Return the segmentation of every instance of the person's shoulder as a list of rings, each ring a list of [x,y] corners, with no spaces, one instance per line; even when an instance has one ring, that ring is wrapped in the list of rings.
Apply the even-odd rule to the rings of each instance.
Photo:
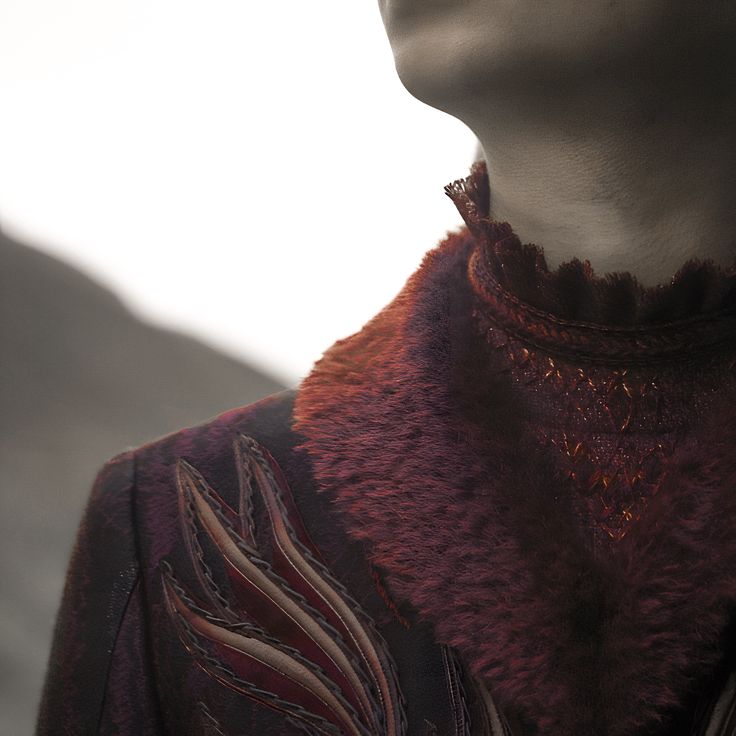
[[[398,734],[404,717],[396,669],[377,623],[393,617],[380,596],[360,544],[348,537],[327,497],[317,492],[307,454],[298,447],[302,438],[292,430],[294,391],[287,390],[159,439],[136,450],[134,505],[137,545],[162,701],[169,705],[172,733],[186,732],[186,724],[198,720],[215,732],[232,732],[246,722],[253,733],[336,732],[347,727],[351,733],[385,733],[382,723],[391,723]],[[361,699],[350,701],[354,687]]]
[[[191,468],[207,479],[207,483],[225,496],[228,503],[237,504],[236,490],[240,486],[238,450],[246,442],[252,448],[269,455],[272,463],[282,469],[297,482],[302,474],[303,464],[296,470],[294,449],[299,439],[292,429],[292,416],[296,389],[287,389],[267,396],[255,402],[228,410],[207,421],[172,432],[133,449],[136,505],[140,512],[153,513],[162,508],[157,499],[169,504],[180,494],[182,473]]]
[[[117,457],[122,458],[132,453],[135,457],[137,467],[170,456],[185,454],[192,458],[206,455],[210,456],[226,449],[234,433],[246,433],[267,444],[281,444],[286,438],[291,439],[291,417],[296,393],[296,389],[285,389],[264,397],[254,402],[230,409],[195,425],[178,429],[123,453]]]
[[[149,493],[154,486],[169,487],[176,467],[182,460],[190,464],[217,471],[232,465],[233,442],[240,435],[246,435],[271,450],[288,466],[290,453],[297,440],[291,427],[296,389],[284,389],[253,402],[232,408],[196,425],[180,428],[138,446],[128,447],[104,462],[97,472],[87,505],[85,519],[92,514],[117,515],[131,509],[131,502],[141,485],[147,486]]]

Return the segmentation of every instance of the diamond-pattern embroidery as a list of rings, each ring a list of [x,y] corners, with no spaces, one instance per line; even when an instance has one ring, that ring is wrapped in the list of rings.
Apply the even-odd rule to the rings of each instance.
[[[666,448],[663,441],[624,452],[619,444],[613,456],[603,457],[592,447],[593,443],[585,440],[572,440],[566,431],[562,431],[560,436],[548,436],[548,443],[559,450],[563,468],[561,474],[571,482],[576,491],[579,510],[609,538],[617,542],[624,537],[633,522],[639,519],[650,498],[657,493],[664,477],[664,460],[674,447]]]
[[[553,448],[560,460],[558,481],[572,484],[574,491],[572,502],[582,527],[592,529],[596,538],[615,542],[621,540],[641,516],[651,498],[658,492],[666,473],[666,460],[674,450],[684,421],[676,408],[668,413],[663,402],[662,380],[652,369],[609,368],[598,365],[577,366],[538,352],[498,328],[486,326],[486,338],[500,359],[496,369],[498,373],[508,373],[532,408],[536,405],[543,407],[540,415],[557,417],[555,425],[531,422],[531,430],[537,434],[540,445]],[[557,411],[549,412],[550,401]]]

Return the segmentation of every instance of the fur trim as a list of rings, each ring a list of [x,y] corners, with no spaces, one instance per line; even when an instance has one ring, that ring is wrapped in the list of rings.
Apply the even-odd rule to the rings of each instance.
[[[359,332],[331,346],[299,388],[294,413],[295,428],[305,437],[302,447],[310,454],[319,491],[329,493],[355,539],[364,540],[370,561],[384,569],[391,595],[409,602],[434,625],[438,641],[455,646],[474,674],[483,679],[502,708],[517,709],[547,736],[625,736],[660,723],[692,693],[722,658],[736,593],[736,417],[732,393],[722,399],[720,413],[683,440],[668,461],[665,478],[638,523],[603,559],[592,557],[584,545],[560,490],[548,487],[555,459],[533,443],[508,383],[487,378],[487,352],[472,324],[473,298],[466,275],[474,238],[465,228],[431,250],[399,295]]]

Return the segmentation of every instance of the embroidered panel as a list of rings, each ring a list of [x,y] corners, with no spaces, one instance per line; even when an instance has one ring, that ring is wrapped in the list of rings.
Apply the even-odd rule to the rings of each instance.
[[[314,554],[283,475],[268,451],[253,439],[241,434],[233,444],[240,481],[238,510],[230,507],[195,468],[181,458],[176,467],[180,520],[196,589],[187,588],[169,563],[162,565],[162,583],[167,609],[183,644],[203,670],[229,689],[278,711],[309,734],[368,736],[402,736],[407,733],[404,698],[400,690],[395,664],[372,619]],[[255,498],[267,511],[268,530],[257,530],[253,514]],[[226,573],[226,584],[214,573],[215,564]],[[217,714],[207,714],[213,725]]]

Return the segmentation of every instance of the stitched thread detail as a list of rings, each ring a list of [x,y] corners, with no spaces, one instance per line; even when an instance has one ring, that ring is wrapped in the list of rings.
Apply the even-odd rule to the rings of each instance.
[[[467,704],[467,697],[462,681],[462,669],[459,661],[454,651],[448,645],[442,644],[441,649],[449,696],[455,723],[455,736],[471,736],[472,723]]]
[[[210,712],[206,705],[202,701],[198,701],[197,705],[199,709],[201,717],[207,736],[226,736],[219,723],[215,717]]]
[[[398,608],[394,602],[389,596],[382,582],[380,574],[372,564],[371,567],[371,575],[375,583],[376,589],[388,608],[392,613],[395,619],[408,630],[412,627],[411,622],[398,611]]]
[[[472,166],[470,176],[447,185],[444,190],[457,207],[476,243],[468,263],[468,277],[476,294],[496,324],[510,334],[549,354],[585,362],[613,365],[647,364],[695,353],[704,354],[733,339],[736,332],[736,260],[727,268],[708,259],[690,258],[667,283],[645,288],[629,271],[598,275],[588,262],[574,258],[549,271],[542,248],[531,243],[522,244],[509,223],[490,218],[490,188],[485,160],[479,160]]]
[[[275,500],[291,541],[312,566],[339,592],[340,596],[348,603],[351,610],[359,616],[361,625],[370,632],[370,637],[378,644],[378,648],[384,661],[381,665],[383,675],[389,682],[392,690],[391,699],[396,701],[397,716],[399,727],[399,732],[403,733],[407,727],[405,698],[398,684],[396,663],[385,640],[378,630],[372,618],[359,602],[352,596],[344,585],[333,574],[322,561],[317,559],[312,552],[299,538],[290,522],[290,517],[281,494],[276,492]],[[278,466],[270,455],[266,458],[267,451],[251,437],[240,434],[235,444],[241,443],[258,464],[273,488],[278,489],[282,486],[274,475],[273,468]],[[284,489],[288,489],[284,480]],[[380,689],[377,694],[380,698]]]
[[[303,718],[317,721],[324,732],[339,736],[339,730],[325,719],[312,713],[301,706],[292,702],[269,690],[259,687],[255,684],[240,677],[219,659],[211,655],[209,651],[203,646],[187,621],[181,614],[174,613],[177,624],[184,633],[181,639],[186,649],[197,658],[199,666],[224,684],[236,685],[242,690],[263,701],[273,707],[293,713],[295,717]]]
[[[196,602],[176,578],[169,562],[162,563],[162,581],[167,608],[183,643],[204,670],[233,689],[283,711],[288,720],[309,733],[351,733],[357,736],[404,735],[407,727],[404,698],[398,685],[395,662],[371,618],[297,535],[282,493],[289,492],[274,460],[253,439],[240,434],[234,444],[240,482],[240,514],[235,513],[206,482],[198,471],[181,458],[177,464],[181,525],[194,571],[213,611]],[[272,554],[281,561],[282,572],[292,579],[287,581],[243,536],[255,541],[252,495],[257,491],[262,495],[273,535]],[[216,581],[199,538],[202,529],[220,553],[231,584],[227,594]],[[268,681],[277,685],[280,679],[292,694],[260,686],[252,678],[264,667],[271,670]],[[279,638],[272,636],[266,629],[272,625],[279,627]],[[242,677],[237,668],[245,666],[252,677]]]
[[[488,318],[505,331],[528,344],[549,354],[581,362],[614,366],[627,366],[655,364],[692,355],[695,351],[704,356],[732,340],[736,331],[736,315],[729,309],[670,323],[661,323],[656,325],[608,326],[562,319],[526,304],[496,283],[482,248],[473,252],[468,263],[468,277],[476,293],[486,306]]]

